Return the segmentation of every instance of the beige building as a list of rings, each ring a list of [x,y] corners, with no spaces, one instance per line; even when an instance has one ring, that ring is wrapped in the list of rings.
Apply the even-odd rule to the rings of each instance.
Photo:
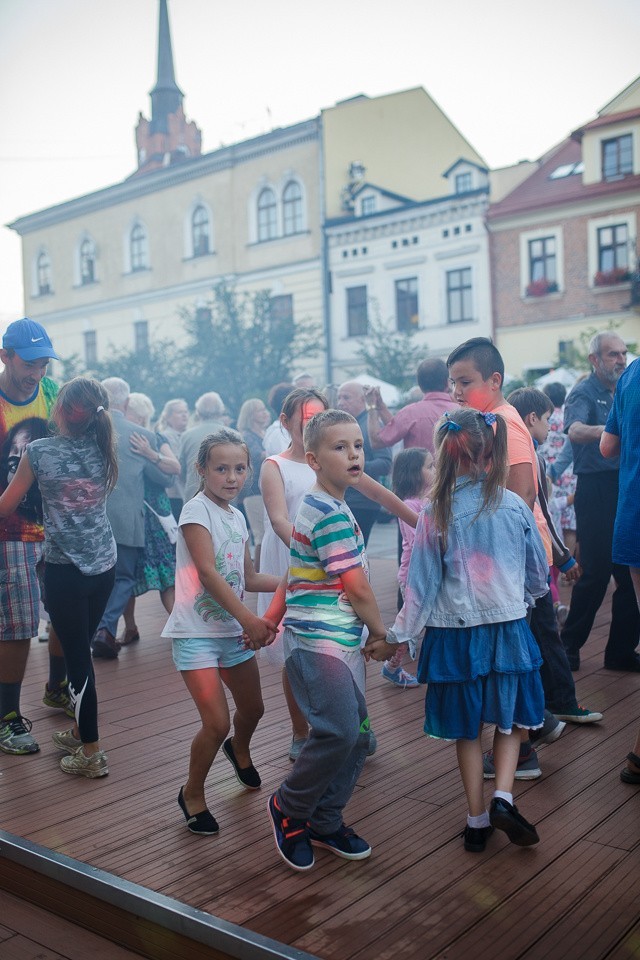
[[[200,130],[183,113],[183,95],[175,81],[166,0],[160,0],[157,81],[151,93],[151,119],[140,116],[136,127],[137,171],[124,182],[20,218],[10,225],[22,238],[26,314],[45,324],[62,356],[78,355],[86,367],[108,359],[113,348],[141,351],[153,340],[171,339],[180,347],[185,339],[179,312],[207,305],[213,287],[223,279],[241,291],[268,290],[279,315],[292,317],[298,327],[308,321],[321,325],[327,336],[318,355],[303,364],[321,382],[333,378],[332,357],[327,349],[332,327],[328,246],[324,231],[325,222],[355,214],[354,173],[362,166],[387,197],[402,195],[403,203],[432,202],[452,192],[452,184],[442,174],[462,157],[472,171],[485,170],[483,161],[422,88],[372,98],[361,95],[323,110],[318,117],[202,155]],[[359,207],[374,200],[358,197]]]

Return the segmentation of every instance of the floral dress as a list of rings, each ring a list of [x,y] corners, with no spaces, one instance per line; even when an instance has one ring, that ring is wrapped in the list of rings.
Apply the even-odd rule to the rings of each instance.
[[[554,521],[559,520],[556,524],[559,530],[576,530],[575,511],[573,505],[566,505],[565,498],[575,493],[577,479],[570,466],[562,474],[553,484],[553,492],[549,500],[549,506]],[[563,408],[555,408],[549,419],[550,430],[547,440],[539,449],[548,467],[552,465],[557,459],[565,443]],[[554,508],[554,500],[560,501]]]

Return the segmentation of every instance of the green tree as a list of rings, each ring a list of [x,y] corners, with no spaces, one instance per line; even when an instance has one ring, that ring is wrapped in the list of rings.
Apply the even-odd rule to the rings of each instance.
[[[416,359],[419,347],[415,344],[415,331],[403,332],[392,331],[378,316],[371,319],[366,341],[357,352],[357,356],[364,363],[366,372],[396,386],[402,391],[408,391],[415,381]],[[420,349],[421,356],[426,357],[428,348],[424,344]]]
[[[268,291],[253,293],[239,293],[231,286],[222,283],[213,290],[212,300],[195,310],[182,309],[181,316],[188,339],[184,357],[189,361],[191,382],[198,385],[197,394],[214,389],[220,393],[229,409],[236,414],[244,400],[252,396],[265,396],[274,383],[289,379],[293,362],[297,359],[318,355],[321,341],[320,325],[306,321],[295,323],[287,301],[271,297]]]

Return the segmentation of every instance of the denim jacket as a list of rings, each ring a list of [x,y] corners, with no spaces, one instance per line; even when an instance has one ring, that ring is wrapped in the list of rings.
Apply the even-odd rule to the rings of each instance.
[[[482,480],[475,482],[463,476],[456,482],[446,550],[442,551],[442,541],[432,521],[430,503],[420,515],[410,563],[404,604],[387,636],[390,643],[408,642],[413,656],[416,642],[425,626],[444,628],[460,628],[522,619],[538,597],[544,596],[548,590],[548,567],[545,550],[533,514],[521,498],[506,489],[496,510],[477,515],[482,503]]]

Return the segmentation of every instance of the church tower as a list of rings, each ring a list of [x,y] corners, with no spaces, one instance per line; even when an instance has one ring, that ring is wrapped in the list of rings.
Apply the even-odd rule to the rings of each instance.
[[[175,80],[167,4],[167,0],[159,0],[159,15],[157,77],[155,85],[150,92],[151,104],[151,119],[147,120],[140,112],[136,129],[136,141],[138,168],[134,176],[138,176],[159,168],[172,165],[201,154],[201,132],[193,121],[186,120],[183,108],[183,94]]]

